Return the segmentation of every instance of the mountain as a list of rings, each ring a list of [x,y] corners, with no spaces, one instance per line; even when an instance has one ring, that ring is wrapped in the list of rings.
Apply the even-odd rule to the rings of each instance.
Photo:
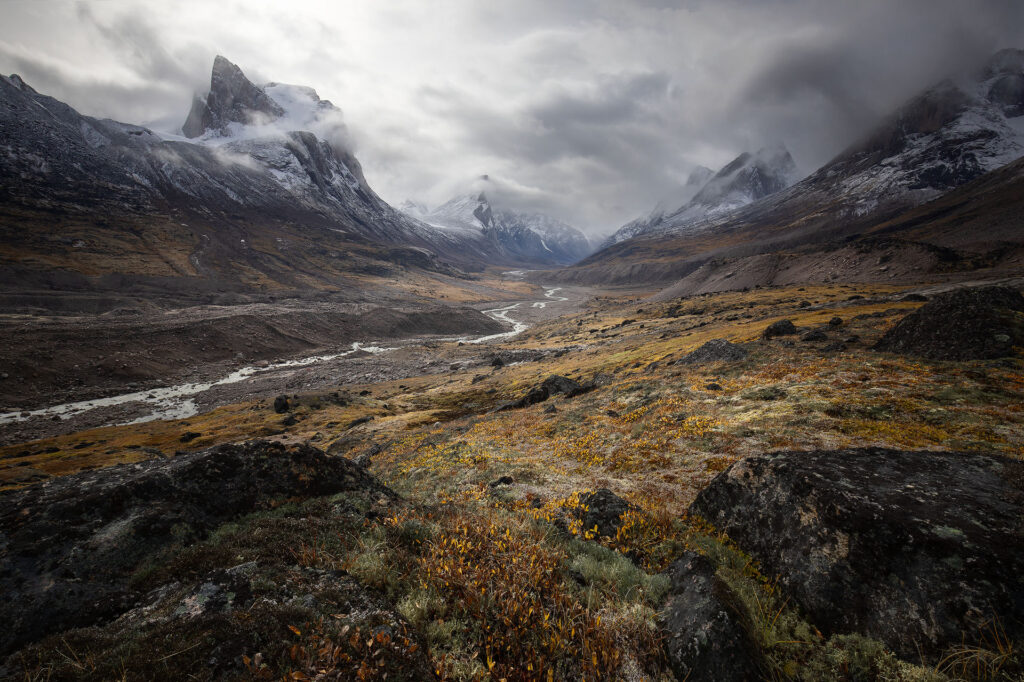
[[[578,261],[593,251],[590,242],[580,230],[550,216],[535,212],[523,212],[493,206],[485,190],[492,181],[488,176],[481,176],[474,184],[473,190],[456,196],[431,210],[422,205],[407,200],[402,207],[409,215],[425,222],[455,240],[461,240],[467,243],[482,242],[491,244],[503,254],[511,263],[544,265],[567,265]]]
[[[183,127],[184,136],[161,134],[145,127],[82,115],[68,105],[35,91],[18,76],[0,77],[0,135],[6,143],[0,158],[0,225],[7,254],[0,262],[0,289],[132,290],[178,294],[283,289],[353,289],[366,276],[383,277],[410,267],[458,275],[450,264],[472,271],[504,258],[487,245],[455,243],[437,230],[391,207],[372,190],[348,144],[340,110],[309,87],[272,83],[257,87],[228,59],[216,57],[207,98],[196,98]]]
[[[800,177],[796,165],[788,151],[782,144],[763,148],[754,153],[744,152],[713,174],[700,166],[687,182],[687,188],[696,186],[695,180],[706,178],[687,200],[671,210],[665,210],[660,203],[648,217],[625,225],[604,243],[608,246],[642,234],[651,234],[671,228],[694,224],[752,203],[792,185]]]
[[[997,52],[975,75],[960,82],[947,79],[919,93],[885,119],[869,135],[856,142],[804,180],[740,208],[712,214],[696,223],[686,209],[665,218],[655,231],[609,246],[559,275],[566,282],[664,282],[689,275],[712,259],[734,258],[838,240],[856,239],[876,226],[1001,167],[1024,154],[1024,51],[1014,49]],[[690,204],[701,201],[700,192]]]
[[[624,225],[607,238],[600,246],[604,248],[638,235],[650,232],[663,222],[665,217],[683,208],[715,174],[712,170],[703,166],[698,166],[689,175],[686,182],[673,193],[659,201],[651,212]]]

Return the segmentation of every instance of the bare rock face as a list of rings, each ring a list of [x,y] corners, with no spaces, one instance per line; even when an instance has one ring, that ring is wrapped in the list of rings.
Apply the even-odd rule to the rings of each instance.
[[[765,575],[779,575],[785,590],[824,633],[859,633],[879,640],[899,655],[916,662],[920,655],[934,659],[952,645],[975,640],[983,628],[996,616],[1011,642],[1024,635],[1024,480],[1024,463],[969,453],[899,451],[880,449],[775,453],[743,459],[718,476],[696,499],[690,511],[706,518],[760,562]]]
[[[284,110],[260,88],[247,79],[239,67],[223,57],[218,55],[215,59],[212,71],[210,91],[205,102],[197,97],[193,100],[192,108],[182,129],[186,137],[193,138],[200,136],[208,129],[221,128],[233,121],[247,125],[276,119],[284,114]]]
[[[129,585],[129,575],[150,556],[173,544],[195,542],[229,519],[269,507],[275,500],[321,496],[347,491],[367,491],[389,497],[393,495],[362,469],[346,459],[330,457],[307,444],[289,448],[277,443],[256,441],[240,445],[226,445],[172,459],[122,465],[60,478],[0,496],[0,589],[5,596],[0,608],[0,616],[7,625],[0,636],[0,655],[52,633],[106,621],[129,610],[139,597]]]
[[[723,598],[725,588],[716,577],[714,567],[707,558],[692,552],[688,552],[670,566],[667,573],[671,581],[670,596],[659,618],[666,633],[665,648],[669,662],[677,678],[691,682],[743,682],[763,679],[756,664],[756,657],[742,626]]]
[[[962,288],[938,295],[924,306],[903,318],[875,344],[874,349],[937,360],[951,360],[956,361],[997,358],[1013,355],[1015,346],[1024,345],[1024,297],[1016,290],[1006,287]]]

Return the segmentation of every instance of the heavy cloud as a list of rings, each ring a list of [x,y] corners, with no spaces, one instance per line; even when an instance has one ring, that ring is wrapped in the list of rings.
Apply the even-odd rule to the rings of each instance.
[[[189,0],[169,4],[119,0],[88,4],[62,0],[44,3],[15,1],[5,4],[5,20],[0,27],[0,73],[17,72],[37,89],[66,101],[85,113],[175,130],[184,121],[193,91],[205,91],[214,54],[225,54],[257,82],[271,80],[309,85],[342,108],[369,182],[392,204],[407,198],[438,204],[485,172],[502,182],[506,202],[552,213],[591,232],[606,232],[642,213],[684,179],[694,165],[720,166],[738,153],[777,141],[787,144],[804,172],[813,170],[870,129],[881,116],[936,79],[966,69],[998,48],[1024,45],[1024,4],[1014,0],[866,0],[859,2],[808,0],[695,0],[674,2],[606,0],[523,0],[513,3],[483,3],[467,0],[336,3],[325,0],[295,0],[287,4]]]

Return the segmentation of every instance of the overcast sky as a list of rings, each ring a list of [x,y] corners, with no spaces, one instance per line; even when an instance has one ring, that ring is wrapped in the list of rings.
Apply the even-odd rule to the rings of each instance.
[[[408,198],[435,205],[484,172],[514,188],[522,207],[545,210],[590,232],[606,232],[649,210],[699,163],[716,169],[741,152],[780,141],[790,149],[802,171],[811,172],[867,130],[885,113],[930,83],[1003,47],[1024,47],[1024,2],[1017,0],[701,0],[670,2],[635,0],[447,0],[283,1],[221,0],[130,1],[0,0],[0,73],[18,73],[38,90],[67,102],[82,112],[169,130],[181,127],[194,91],[206,94],[213,57],[220,53],[239,65],[254,82],[275,81],[308,85],[341,108],[370,185],[394,205]]]

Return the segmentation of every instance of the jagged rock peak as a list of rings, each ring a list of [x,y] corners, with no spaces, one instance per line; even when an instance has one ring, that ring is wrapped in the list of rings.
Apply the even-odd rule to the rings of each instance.
[[[219,54],[214,60],[211,76],[211,85],[205,103],[199,96],[195,97],[188,117],[182,129],[183,133],[190,138],[198,137],[208,130],[222,128],[232,122],[249,124],[277,119],[285,113],[282,107],[267,95],[265,91],[248,80],[240,68]]]

